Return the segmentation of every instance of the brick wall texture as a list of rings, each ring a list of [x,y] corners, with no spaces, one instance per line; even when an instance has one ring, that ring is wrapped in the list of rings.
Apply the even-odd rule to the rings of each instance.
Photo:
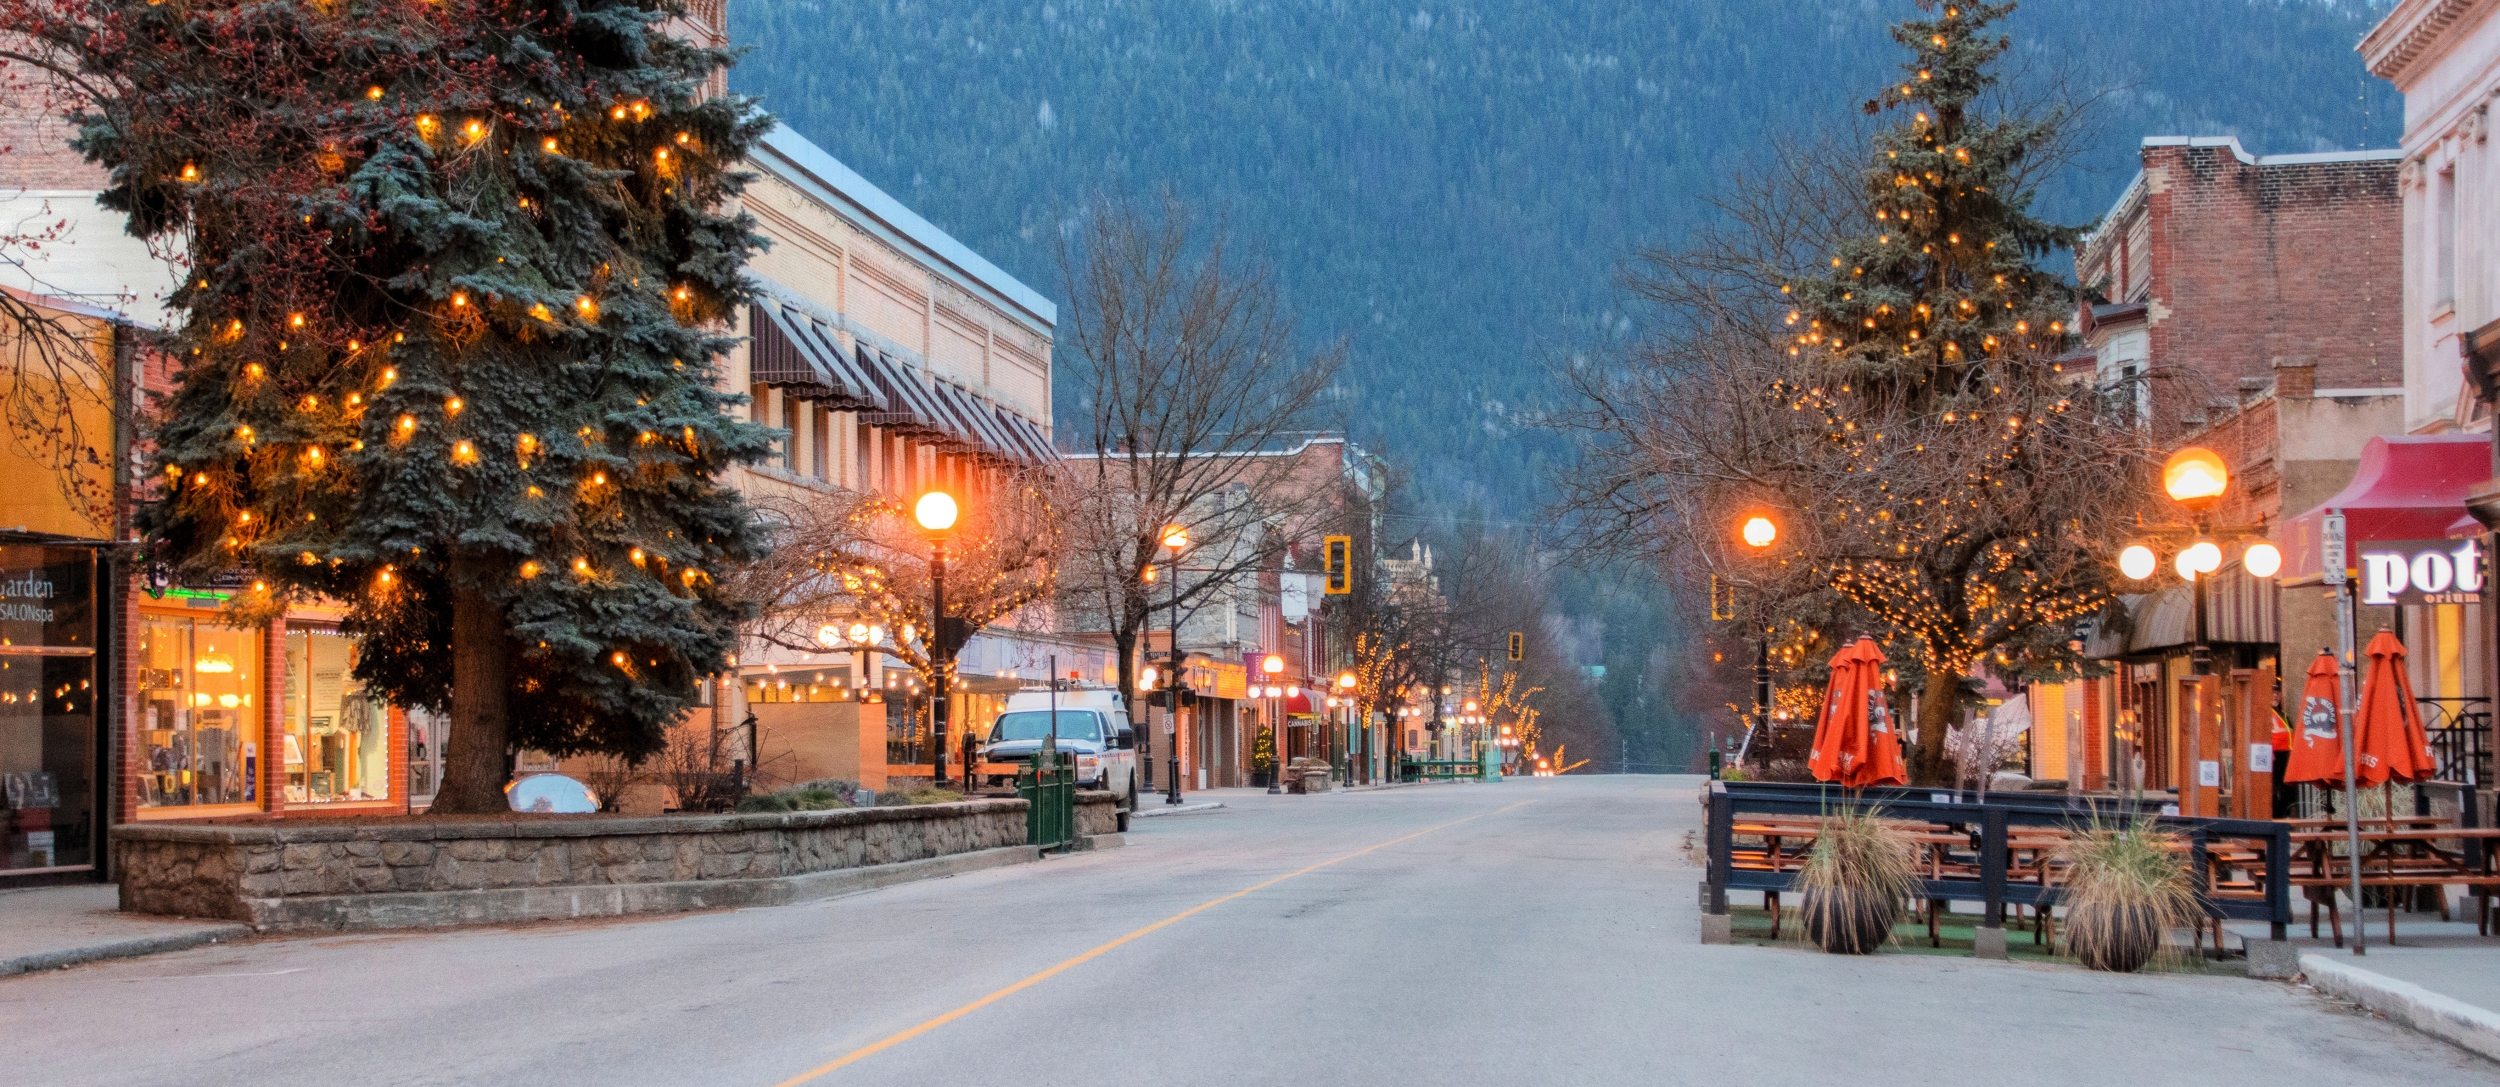
[[[2181,416],[2206,413],[2209,399],[2234,396],[2241,378],[2273,381],[2275,360],[2315,361],[2315,385],[2332,389],[2395,387],[2403,382],[2400,318],[2402,209],[2394,161],[2259,164],[2241,159],[2232,147],[2145,146],[2146,196],[2119,222],[2102,225],[2101,238],[2126,238],[2140,222],[2149,241],[2141,255],[2151,274],[2127,267],[2130,246],[2095,244],[2078,256],[2081,283],[2106,282],[2110,302],[2129,301],[2119,283],[2148,282],[2150,357],[2155,368],[2186,371],[2193,379],[2167,381],[2159,394],[2161,423],[2174,426]]]

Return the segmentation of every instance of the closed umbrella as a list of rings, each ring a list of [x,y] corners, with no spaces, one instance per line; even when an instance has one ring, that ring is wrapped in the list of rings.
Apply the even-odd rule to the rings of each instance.
[[[1833,657],[1827,695],[1819,717],[1808,767],[1817,780],[1832,781],[1849,788],[1907,783],[1907,775],[1881,682],[1883,656],[1874,639],[1863,637]]]
[[[2365,651],[2370,660],[2353,723],[2356,747],[2356,785],[2363,786],[2414,783],[2431,779],[2436,769],[2404,664],[2407,651],[2393,633],[2383,630],[2375,635]]]
[[[2287,753],[2288,765],[2284,777],[2286,784],[2315,783],[2325,787],[2339,787],[2344,780],[2341,729],[2341,696],[2339,668],[2332,654],[2322,650],[2309,667]]]
[[[2389,829],[2393,830],[2392,784],[2422,782],[2435,774],[2435,767],[2404,665],[2406,649],[2392,633],[2383,629],[2373,637],[2365,652],[2370,660],[2352,722],[2356,787],[2382,786]],[[2395,892],[2391,889],[2388,901],[2389,943],[2395,943]]]

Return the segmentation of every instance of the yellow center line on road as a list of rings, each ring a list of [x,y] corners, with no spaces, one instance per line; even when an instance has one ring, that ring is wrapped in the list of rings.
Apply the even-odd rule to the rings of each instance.
[[[1491,815],[1498,815],[1532,803],[1533,799],[1448,822],[1304,867],[1209,901],[1132,931],[938,1016],[850,1052],[837,1059],[781,1082],[775,1087],[797,1087],[931,1031],[1129,943],[1205,911],[1306,874],[1392,846]]]

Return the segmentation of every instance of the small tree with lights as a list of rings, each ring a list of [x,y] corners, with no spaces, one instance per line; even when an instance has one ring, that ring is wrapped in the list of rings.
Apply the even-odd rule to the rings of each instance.
[[[250,571],[237,611],[263,617],[296,598],[338,601],[362,646],[356,673],[397,704],[447,710],[451,725],[438,812],[498,811],[511,748],[647,757],[731,652],[743,607],[714,578],[759,550],[748,509],[717,473],[768,454],[773,431],[734,419],[713,359],[732,344],[723,325],[748,293],[740,272],[758,241],[748,217],[719,210],[743,187],[738,164],[770,123],[749,99],[702,94],[729,54],[671,38],[663,24],[683,11],[671,0],[0,0],[0,26],[21,42],[15,54],[83,88],[77,147],[112,174],[102,202],[127,214],[133,234],[177,247],[190,263],[169,345],[184,367],[158,427],[154,470],[163,490],[141,521],[162,556],[195,578]]]

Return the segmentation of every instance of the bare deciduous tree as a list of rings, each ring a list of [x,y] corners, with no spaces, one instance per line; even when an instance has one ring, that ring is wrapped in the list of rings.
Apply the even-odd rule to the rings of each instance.
[[[1321,395],[1332,383],[1345,356],[1342,342],[1314,352],[1299,347],[1293,321],[1267,271],[1237,259],[1224,228],[1202,229],[1188,206],[1168,196],[1149,209],[1123,197],[1098,201],[1060,260],[1072,305],[1058,357],[1079,390],[1080,411],[1061,416],[1061,442],[1078,452],[1060,465],[1069,561],[1061,574],[1067,605],[1108,632],[1117,651],[1119,688],[1133,700],[1135,651],[1152,611],[1176,606],[1189,611],[1246,575],[1266,567],[1333,505],[1329,491],[1339,481],[1304,478],[1292,457],[1272,456],[1302,434]],[[1147,583],[1147,570],[1169,558],[1162,544],[1167,526],[1183,527],[1192,541],[1177,584]]]

